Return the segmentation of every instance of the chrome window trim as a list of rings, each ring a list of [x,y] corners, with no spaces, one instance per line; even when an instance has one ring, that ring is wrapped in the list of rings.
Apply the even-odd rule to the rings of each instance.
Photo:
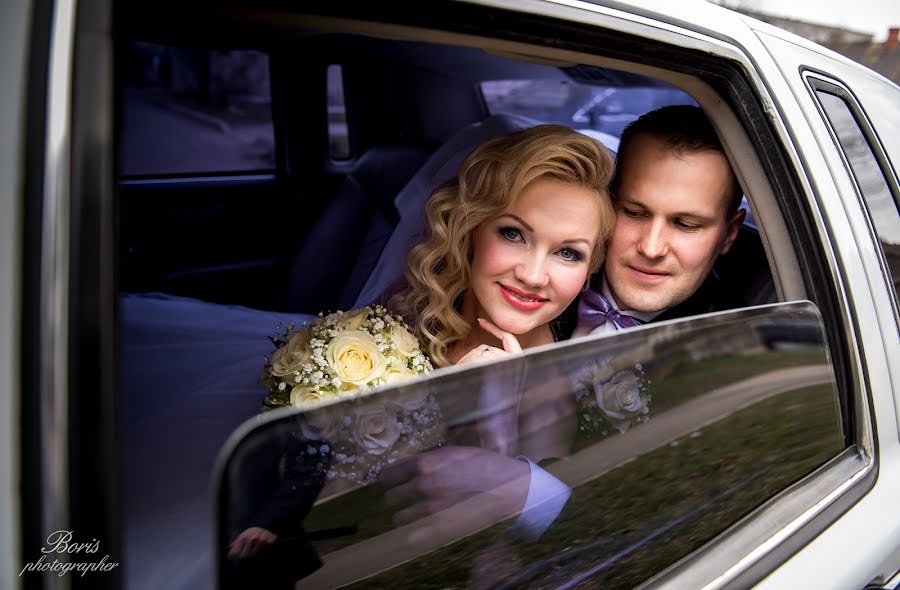
[[[864,136],[885,178],[885,183],[897,203],[898,181],[895,171],[890,168],[890,160],[859,100],[845,84],[832,76],[813,70],[807,70],[802,73],[804,81],[816,106],[826,125],[855,188],[858,202],[867,222],[870,239],[877,244],[881,242],[864,195],[846,153],[828,116],[817,94],[819,90],[832,93],[827,86],[834,86],[837,90],[836,96],[843,99]],[[900,302],[890,280],[891,274],[883,250],[879,247],[878,254],[882,276],[893,308],[896,322],[900,326]]]
[[[785,558],[793,554],[792,544],[804,544],[817,534],[818,529],[803,534],[803,529],[817,517],[824,517],[832,521],[845,509],[837,503],[842,498],[845,504],[854,503],[865,494],[874,482],[875,474],[872,463],[867,456],[856,447],[850,447],[812,474],[781,492],[703,547],[638,587],[673,589],[691,587],[713,590],[732,586],[743,587],[754,583],[766,575],[771,568],[764,561],[768,559],[778,559],[780,553],[785,553]],[[733,564],[723,572],[719,565],[729,562]]]
[[[70,227],[71,135],[72,78],[76,6],[75,0],[59,0],[54,3],[51,38],[46,116],[47,124],[44,159],[41,231],[40,276],[39,372],[40,426],[40,457],[42,522],[45,531],[68,529],[70,518],[68,507],[69,487],[68,439],[69,435],[68,413],[69,375],[68,341],[70,264],[69,259]],[[60,588],[71,587],[67,576],[52,576],[47,578],[47,587]],[[59,554],[60,560],[66,560],[68,555]]]

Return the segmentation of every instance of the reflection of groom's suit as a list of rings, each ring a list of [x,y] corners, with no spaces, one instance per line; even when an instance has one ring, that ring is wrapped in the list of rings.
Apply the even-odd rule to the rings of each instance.
[[[651,321],[655,322],[669,320],[737,308],[743,305],[725,292],[717,276],[712,271],[697,291],[685,301],[665,311]]]
[[[266,439],[255,448],[252,457],[245,457],[239,476],[240,487],[238,491],[239,505],[236,516],[241,530],[250,527],[263,528],[277,535],[278,539],[254,556],[233,561],[229,576],[223,580],[223,587],[234,590],[257,588],[292,588],[297,580],[310,574],[323,565],[302,525],[323,487],[329,459],[328,455],[309,455],[306,451],[311,444],[319,447],[323,441],[311,441],[297,433],[288,433]]]

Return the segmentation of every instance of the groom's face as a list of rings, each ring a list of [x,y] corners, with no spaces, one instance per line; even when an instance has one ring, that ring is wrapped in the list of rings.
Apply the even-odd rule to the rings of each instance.
[[[743,220],[743,210],[729,216],[732,175],[730,164],[722,153],[709,150],[681,154],[669,150],[659,138],[646,134],[636,135],[623,153],[615,199],[616,223],[604,267],[607,284],[620,309],[652,313],[664,311],[684,301],[696,291],[707,277],[717,257],[729,249]]]

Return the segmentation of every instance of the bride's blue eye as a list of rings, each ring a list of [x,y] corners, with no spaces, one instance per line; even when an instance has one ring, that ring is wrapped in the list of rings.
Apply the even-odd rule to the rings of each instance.
[[[520,241],[522,238],[522,234],[520,230],[514,227],[501,227],[499,230],[499,234],[504,238],[510,241]]]
[[[569,261],[576,262],[580,261],[584,259],[584,254],[577,250],[569,248],[562,248],[558,253],[560,257],[564,260]]]

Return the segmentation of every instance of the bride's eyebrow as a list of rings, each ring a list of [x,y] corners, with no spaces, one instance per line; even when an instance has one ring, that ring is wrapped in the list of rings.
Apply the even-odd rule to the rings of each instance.
[[[500,216],[497,218],[500,219],[506,217],[510,218],[516,221],[523,226],[526,230],[530,232],[534,231],[532,227],[520,217],[516,215],[511,213],[507,213]]]

